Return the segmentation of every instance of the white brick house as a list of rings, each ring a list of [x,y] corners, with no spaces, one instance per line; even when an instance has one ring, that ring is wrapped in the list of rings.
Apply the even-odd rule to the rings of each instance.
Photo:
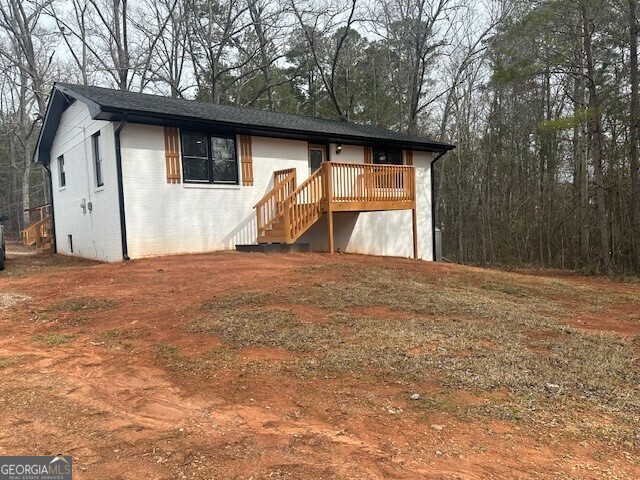
[[[50,171],[56,252],[112,262],[149,256],[233,249],[240,244],[309,244],[311,249],[434,259],[432,183],[432,164],[454,146],[368,126],[128,92],[58,83],[54,87],[34,158]]]

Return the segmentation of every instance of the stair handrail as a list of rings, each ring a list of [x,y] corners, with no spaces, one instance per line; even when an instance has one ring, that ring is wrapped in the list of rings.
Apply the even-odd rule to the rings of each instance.
[[[294,241],[298,238],[316,222],[322,215],[323,208],[327,198],[326,188],[328,175],[331,175],[331,164],[328,162],[323,162],[320,167],[305,180],[301,185],[297,187],[285,201],[284,206],[284,233],[286,242],[290,243]]]
[[[273,181],[274,185],[275,185],[286,179],[286,177],[292,173],[295,174],[296,172],[296,168],[287,168],[289,169],[285,169],[274,171],[273,174]]]
[[[281,170],[274,172],[274,186],[260,201],[255,204],[253,208],[256,209],[257,233],[259,237],[283,216],[284,202],[296,188],[296,168],[289,169]]]

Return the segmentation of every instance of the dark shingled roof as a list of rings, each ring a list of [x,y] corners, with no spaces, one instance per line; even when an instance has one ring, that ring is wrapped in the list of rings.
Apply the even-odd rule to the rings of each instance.
[[[127,120],[132,123],[148,123],[180,126],[197,125],[205,127],[212,124],[242,133],[293,138],[306,138],[317,141],[364,144],[385,144],[429,151],[443,152],[453,149],[454,145],[367,125],[245,108],[132,92],[128,92],[98,87],[76,85],[56,82],[54,88],[34,159],[48,162],[48,151],[59,122],[60,116],[74,98],[88,104],[92,118],[115,121],[122,119],[125,112]]]

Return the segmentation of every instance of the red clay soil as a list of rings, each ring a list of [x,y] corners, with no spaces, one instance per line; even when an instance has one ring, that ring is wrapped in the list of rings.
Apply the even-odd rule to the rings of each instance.
[[[0,294],[6,297],[0,305],[0,383],[0,455],[73,454],[75,479],[126,479],[295,478],[403,479],[640,478],[637,460],[596,441],[580,442],[554,433],[553,429],[534,431],[507,421],[473,422],[440,411],[430,412],[416,408],[408,396],[415,390],[427,394],[440,386],[426,378],[423,384],[377,383],[359,377],[302,379],[268,367],[292,359],[292,354],[281,349],[241,348],[235,368],[222,368],[209,376],[181,374],[167,370],[157,358],[157,345],[175,344],[186,357],[199,355],[221,344],[217,337],[185,332],[189,307],[234,292],[270,290],[273,285],[287,285],[293,269],[341,262],[344,257],[318,254],[272,255],[226,253],[158,258],[118,264],[101,264],[58,259],[32,266],[29,259],[9,259],[7,272],[0,274]],[[396,259],[348,256],[349,262],[421,271],[445,277],[452,272],[477,275],[477,269]],[[51,310],[62,302],[78,298],[110,299],[116,303],[108,308],[68,315]],[[615,319],[592,317],[578,319],[588,324],[584,327],[627,332]],[[466,391],[457,401],[470,404],[484,400]],[[309,308],[309,320],[322,321],[321,313]],[[257,361],[260,369],[250,368]]]

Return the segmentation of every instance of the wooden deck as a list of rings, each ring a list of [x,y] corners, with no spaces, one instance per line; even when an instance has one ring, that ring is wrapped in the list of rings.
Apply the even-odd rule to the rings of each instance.
[[[328,184],[328,203],[331,210],[336,211],[371,211],[413,209],[415,204],[415,167],[408,166],[339,163],[332,162],[325,164],[324,171]]]
[[[257,221],[258,243],[293,243],[325,214],[328,218],[328,228],[329,250],[333,252],[333,212],[359,211],[413,210],[413,227],[414,255],[417,259],[416,199],[415,172],[414,166],[406,166],[328,162],[324,162],[321,167],[300,185],[296,186],[296,169],[283,170],[274,172],[274,187],[262,200],[255,205]]]

